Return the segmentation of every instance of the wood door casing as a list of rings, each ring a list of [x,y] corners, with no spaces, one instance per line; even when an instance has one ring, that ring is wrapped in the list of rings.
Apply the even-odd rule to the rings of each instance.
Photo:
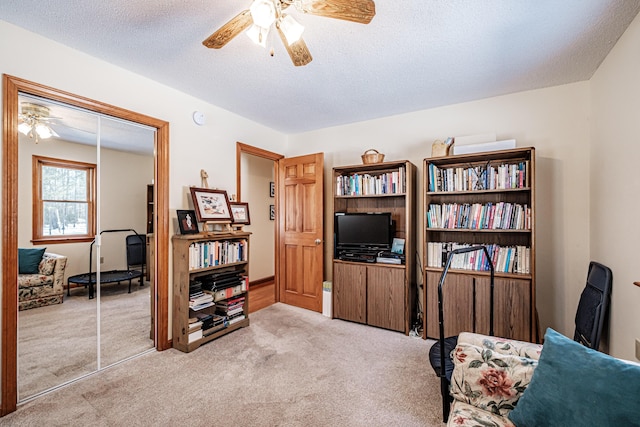
[[[155,198],[156,213],[155,218],[155,243],[154,252],[156,258],[152,296],[154,300],[155,316],[154,334],[156,350],[161,351],[171,347],[168,331],[169,303],[168,305],[169,258],[169,123],[164,121],[30,81],[4,74],[3,79],[3,187],[2,206],[3,216],[2,258],[3,264],[1,296],[2,302],[2,348],[0,366],[2,382],[0,412],[0,417],[16,410],[17,404],[17,326],[18,224],[18,113],[19,109],[18,100],[19,93],[34,95],[110,116],[156,128],[155,144],[156,148],[154,177],[156,183]]]
[[[280,270],[280,302],[319,312],[322,311],[323,251],[323,153],[318,153],[297,157],[281,159],[279,163],[278,183],[280,196],[278,210],[280,230],[279,236]]]

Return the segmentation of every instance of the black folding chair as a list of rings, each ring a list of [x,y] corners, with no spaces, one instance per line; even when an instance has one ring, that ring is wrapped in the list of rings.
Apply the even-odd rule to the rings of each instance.
[[[142,274],[140,277],[140,285],[144,285],[143,279],[145,274],[146,262],[146,234],[135,234],[126,236],[126,248],[127,268],[129,271],[134,270],[139,270]]]
[[[604,324],[607,317],[612,287],[612,271],[607,267],[599,263],[592,261],[590,263],[585,287],[581,294],[575,319],[575,325],[574,340],[592,349],[598,350],[599,345]]]
[[[490,270],[490,326],[489,335],[494,336],[494,317],[493,313],[494,299],[494,267],[487,249],[485,246],[477,245],[471,247],[456,249],[450,252],[444,269],[441,275],[438,286],[439,340],[431,348],[429,352],[429,360],[437,376],[440,378],[443,414],[443,422],[447,422],[450,410],[451,400],[451,396],[449,390],[453,369],[453,362],[451,355],[457,344],[458,336],[445,337],[444,327],[443,296],[442,288],[453,258],[457,254],[467,253],[481,250],[484,251]]]

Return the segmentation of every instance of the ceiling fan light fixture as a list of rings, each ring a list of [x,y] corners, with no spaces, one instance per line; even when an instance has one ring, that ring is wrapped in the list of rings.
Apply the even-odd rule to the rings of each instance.
[[[250,11],[254,24],[260,27],[268,29],[276,20],[276,6],[272,0],[254,0],[250,7]]]
[[[246,31],[247,35],[254,43],[266,48],[266,44],[267,38],[269,32],[269,28],[264,28],[254,24]]]
[[[288,45],[291,45],[299,40],[301,36],[304,31],[304,27],[299,23],[290,15],[283,14],[283,17],[280,22],[279,25],[287,41]]]
[[[41,139],[46,139],[60,136],[45,121],[50,118],[49,113],[49,108],[41,105],[25,102],[21,104],[22,112],[20,115],[20,122],[18,125],[18,131],[28,137],[34,139],[36,143]]]
[[[30,131],[31,131],[32,127],[31,125],[25,122],[23,122],[18,125],[18,131],[26,136],[28,136]]]
[[[40,139],[47,139],[52,137],[53,136],[59,136],[57,133],[46,124],[41,123],[37,123],[35,126],[35,131]]]

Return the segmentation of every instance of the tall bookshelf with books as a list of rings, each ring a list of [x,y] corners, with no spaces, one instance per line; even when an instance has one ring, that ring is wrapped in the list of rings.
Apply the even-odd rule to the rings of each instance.
[[[334,216],[344,214],[374,214],[390,215],[392,222],[392,237],[397,246],[383,251],[359,247],[349,254],[336,248],[338,238],[334,237],[333,281],[332,285],[333,317],[402,332],[409,335],[414,315],[415,295],[415,243],[414,239],[415,227],[414,202],[415,198],[415,166],[407,160],[337,167],[333,169],[333,198]]]
[[[425,312],[423,329],[425,338],[439,338],[438,303],[438,284],[450,250],[483,244],[487,248],[494,267],[494,335],[526,341],[539,341],[536,310],[535,271],[535,148],[518,148],[508,150],[430,158],[424,159],[424,198],[423,281],[425,288],[423,305]],[[443,288],[443,303],[445,336],[454,336],[466,331],[488,334],[490,322],[490,268],[483,250],[454,255]]]
[[[192,351],[205,343],[238,329],[249,325],[248,261],[250,233],[241,231],[210,234],[174,235],[173,241],[173,345],[176,349],[186,352]]]

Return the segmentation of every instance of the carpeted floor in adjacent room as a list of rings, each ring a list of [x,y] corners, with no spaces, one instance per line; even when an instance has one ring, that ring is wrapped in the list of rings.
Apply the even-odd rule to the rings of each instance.
[[[428,351],[433,341],[406,336],[400,333],[328,318],[317,313],[282,304],[275,304],[251,315],[251,325],[211,342],[188,354],[173,350],[150,353],[111,368],[19,406],[17,411],[1,419],[0,424],[8,426],[171,426],[175,425],[204,426],[224,425],[257,426],[441,426],[441,405],[438,380],[428,363]]]

